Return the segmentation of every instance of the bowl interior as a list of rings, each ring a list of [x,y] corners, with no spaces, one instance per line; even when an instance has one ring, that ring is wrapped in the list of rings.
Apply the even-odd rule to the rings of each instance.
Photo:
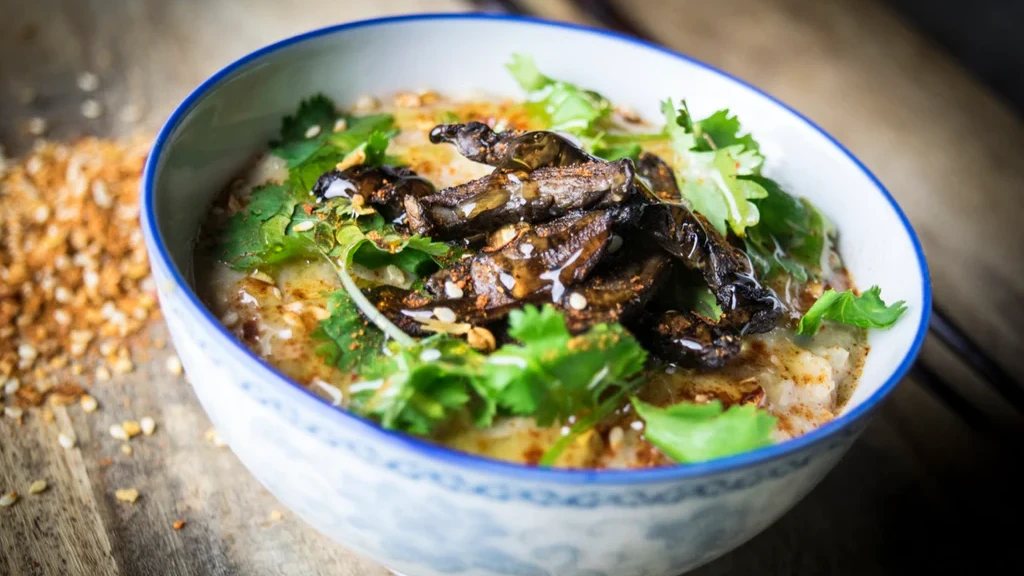
[[[686,98],[692,112],[699,117],[728,106],[762,144],[767,160],[764,171],[794,193],[810,198],[838,226],[841,252],[860,289],[880,284],[885,301],[906,300],[909,310],[894,328],[870,333],[870,352],[861,380],[845,411],[855,410],[907,367],[919,344],[929,304],[926,267],[911,228],[889,196],[865,169],[824,133],[782,105],[754,89],[701,64],[623,37],[572,27],[514,19],[479,17],[440,16],[392,19],[309,34],[260,51],[227,68],[202,86],[173,118],[157,144],[158,155],[146,192],[157,234],[181,275],[191,280],[192,245],[201,220],[210,203],[252,155],[261,151],[276,133],[282,116],[292,112],[300,100],[321,91],[345,106],[363,94],[385,94],[400,90],[428,88],[449,94],[483,90],[498,95],[522,95],[504,66],[513,52],[531,53],[544,73],[603,92],[613,103],[631,106],[649,119],[660,123],[659,102],[666,98]]]

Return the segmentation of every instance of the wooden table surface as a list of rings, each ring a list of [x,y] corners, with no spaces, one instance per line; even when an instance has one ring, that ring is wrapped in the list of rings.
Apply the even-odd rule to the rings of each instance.
[[[882,6],[867,0],[696,0],[467,2],[463,0],[395,0],[367,3],[320,0],[228,1],[0,0],[0,141],[10,153],[23,152],[30,143],[23,122],[35,114],[49,118],[51,137],[123,134],[131,128],[114,113],[130,104],[143,111],[142,127],[157,128],[185,93],[221,66],[258,46],[318,26],[389,13],[478,9],[515,9],[558,19],[613,26],[615,21],[593,17],[618,12],[635,31],[736,74],[792,104],[841,140],[877,174],[903,206],[921,236],[931,268],[936,300],[950,319],[1007,372],[997,383],[1020,391],[1024,369],[1024,227],[1017,222],[1024,210],[1024,132],[1020,118]],[[29,417],[19,429],[8,419],[0,422],[0,489],[24,488],[36,478],[48,479],[49,491],[0,510],[0,575],[377,575],[385,571],[345,551],[293,517],[247,473],[229,450],[213,446],[204,436],[210,425],[187,383],[163,370],[166,352],[154,351],[152,362],[92,390],[104,408],[85,418],[80,411],[55,408],[56,422]],[[696,574],[905,574],[941,566],[978,568],[980,557],[1006,568],[1021,561],[1009,530],[995,528],[994,520],[1019,518],[1021,506],[1011,462],[1021,457],[1022,417],[994,388],[935,337],[929,337],[919,367],[901,384],[845,459],[800,505],[764,533],[732,553],[698,570]],[[132,414],[154,416],[158,431],[125,457],[105,430],[124,417],[128,405]],[[107,114],[89,122],[80,116],[75,76],[86,69],[98,73]],[[114,489],[134,485],[143,496],[131,506],[115,501]],[[58,432],[70,429],[78,436],[78,448],[63,451],[56,442]],[[19,96],[28,87],[37,93],[32,103],[23,104]],[[188,522],[179,532],[170,526],[180,518]]]

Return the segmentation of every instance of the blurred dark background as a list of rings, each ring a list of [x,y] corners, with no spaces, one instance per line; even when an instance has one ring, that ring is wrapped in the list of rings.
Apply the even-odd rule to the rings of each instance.
[[[982,81],[994,90],[1020,114],[1024,111],[1024,43],[1021,38],[1024,27],[1024,0],[884,0],[907,21],[929,36]]]

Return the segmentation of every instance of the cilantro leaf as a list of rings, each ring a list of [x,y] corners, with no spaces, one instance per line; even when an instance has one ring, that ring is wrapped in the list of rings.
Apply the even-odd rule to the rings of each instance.
[[[690,130],[698,133],[701,137],[697,138],[697,149],[704,151],[736,145],[742,145],[745,151],[759,152],[760,147],[757,141],[749,134],[740,135],[741,125],[736,116],[729,116],[729,109],[723,109],[696,123],[696,130]]]
[[[629,143],[615,144],[598,144],[593,146],[591,152],[595,155],[608,161],[615,161],[624,158],[630,158],[635,160],[640,156],[642,149],[639,143],[634,142]]]
[[[599,93],[581,88],[573,84],[552,79],[541,73],[530,56],[515,54],[506,66],[524,91],[528,92],[528,98],[537,114],[546,118],[550,130],[561,130],[577,134],[592,134],[592,128],[601,120],[605,119],[611,112],[611,104]]]
[[[816,301],[800,320],[797,333],[803,335],[812,335],[817,333],[824,319],[831,320],[864,328],[886,328],[892,326],[906,310],[905,301],[899,301],[887,306],[880,297],[880,287],[874,285],[860,296],[855,296],[850,289],[839,293],[830,288]]]
[[[479,427],[489,425],[495,413],[495,404],[488,390],[477,387],[475,375],[479,372],[484,357],[463,341],[447,335],[442,334],[424,339],[409,347],[393,346],[391,356],[382,356],[364,370],[363,376],[367,380],[350,386],[353,409],[362,414],[378,418],[383,426],[423,435],[429,435],[440,425],[466,412]]]
[[[751,180],[758,182],[768,193],[766,197],[757,201],[761,217],[758,225],[749,230],[746,239],[747,251],[764,276],[781,271],[805,282],[811,276],[818,277],[827,276],[830,270],[829,257],[835,234],[835,227],[810,201],[789,195],[773,180],[759,176],[750,176]]]
[[[323,94],[317,94],[301,102],[295,115],[283,117],[281,124],[279,145],[285,145],[306,140],[306,133],[314,125],[319,127],[321,134],[331,131],[335,122],[340,116],[333,101]]]
[[[214,252],[217,258],[236,269],[247,270],[263,265],[277,263],[298,255],[308,255],[315,252],[308,243],[300,238],[287,234],[297,204],[285,186],[270,184],[252,190],[248,206],[231,216],[219,236]]]
[[[706,217],[723,236],[730,229],[740,237],[744,236],[746,229],[757,224],[759,219],[758,206],[751,201],[766,196],[768,192],[756,181],[738,177],[753,174],[763,159],[756,152],[745,149],[741,143],[708,151],[697,150],[697,136],[687,127],[691,125],[685,106],[678,111],[669,99],[661,104],[666,121],[665,129],[671,140],[674,154],[677,181],[683,196],[693,209]]]
[[[410,236],[398,233],[393,226],[386,224],[377,229],[364,231],[359,224],[351,223],[339,228],[334,236],[335,245],[327,251],[336,258],[343,252],[347,254],[351,263],[357,264],[372,270],[394,265],[411,275],[422,277],[438,269],[440,263],[452,252],[452,248],[445,243],[432,241],[428,238],[417,235]]]
[[[722,402],[715,400],[706,404],[681,403],[662,408],[645,403],[634,397],[632,403],[637,413],[645,422],[645,438],[660,450],[675,461],[682,463],[699,462],[744,452],[771,444],[771,433],[777,421],[772,415],[751,405],[735,405],[723,411]]]
[[[344,371],[359,371],[371,361],[378,357],[384,342],[384,333],[364,319],[348,294],[342,289],[331,294],[328,300],[327,309],[329,316],[321,321],[312,334],[313,338],[324,342],[316,350],[317,354],[323,358],[325,362]]]
[[[499,405],[516,414],[533,415],[541,426],[564,420],[571,416],[596,405],[603,392],[612,386],[621,384],[642,369],[648,354],[627,331],[619,325],[598,324],[582,335],[572,336],[566,327],[564,316],[549,304],[542,309],[529,305],[523,309],[514,311],[509,316],[509,335],[520,341],[520,345],[506,345],[488,357],[483,377],[488,381],[487,387],[497,392]]]

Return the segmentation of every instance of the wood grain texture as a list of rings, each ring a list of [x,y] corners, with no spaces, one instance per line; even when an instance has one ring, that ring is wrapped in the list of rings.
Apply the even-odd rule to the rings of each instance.
[[[1024,372],[1021,342],[1022,230],[1012,222],[1023,206],[1024,167],[1012,157],[1024,144],[1020,122],[937,51],[872,1],[724,0],[718,2],[637,0],[622,10],[666,44],[704,59],[763,87],[810,116],[860,155],[904,205],[926,245],[938,296],[964,326],[1020,378]],[[0,421],[0,489],[16,488],[24,495],[14,507],[0,510],[0,575],[385,575],[384,570],[354,556],[294,518],[248,474],[232,453],[205,440],[209,424],[186,381],[167,374],[162,363],[170,351],[152,351],[152,360],[130,376],[93,388],[102,410],[86,416],[78,406],[56,409],[53,423],[30,417],[20,429],[7,419]],[[226,0],[107,2],[100,0],[0,0],[0,141],[10,150],[24,150],[32,140],[22,129],[28,116],[45,115],[56,138],[86,133],[122,134],[139,126],[153,130],[188,91],[221,66],[258,46],[317,26],[380,14],[469,8],[458,0],[394,0],[372,3],[284,0],[240,4]],[[919,382],[909,379],[900,386],[850,453],[808,498],[768,530],[738,550],[697,571],[701,575],[784,573],[817,574],[901,574],[934,567],[973,566],[976,555],[970,541],[982,537],[986,556],[1006,567],[1020,564],[1003,534],[991,528],[993,519],[1020,513],[1009,482],[1008,451],[989,430],[973,428]],[[1021,432],[1021,419],[939,344],[928,342],[925,357],[1004,437]],[[75,88],[75,75],[87,69],[100,74],[106,114],[93,122],[82,119],[78,109],[85,96]],[[111,423],[151,415],[158,423],[156,435],[132,439],[133,454],[127,457],[107,431]],[[547,17],[587,22],[587,15],[572,2],[520,2]],[[144,117],[137,126],[116,118],[126,104],[140,105]],[[114,500],[114,489],[135,486],[143,496],[133,505]],[[59,431],[75,433],[79,446],[65,451],[56,443]],[[42,477],[50,483],[48,492],[29,497],[27,485]],[[29,104],[20,99],[27,86],[37,93]],[[179,519],[188,523],[178,532],[170,526]],[[280,521],[270,520],[274,509],[285,513]]]

